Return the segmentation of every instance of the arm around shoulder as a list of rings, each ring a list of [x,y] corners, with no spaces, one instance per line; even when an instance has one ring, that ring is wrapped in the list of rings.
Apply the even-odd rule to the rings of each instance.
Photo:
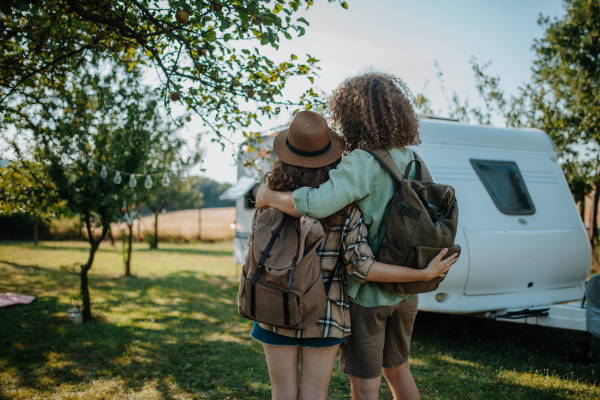
[[[256,197],[256,208],[266,207],[264,206],[275,208],[293,217],[299,218],[302,215],[295,209],[291,192],[282,192],[271,190],[266,183],[258,189]]]

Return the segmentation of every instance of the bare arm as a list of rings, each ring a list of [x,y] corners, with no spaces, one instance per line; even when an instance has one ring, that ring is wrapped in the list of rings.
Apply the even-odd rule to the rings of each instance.
[[[260,187],[256,195],[256,207],[258,208],[266,206],[275,208],[293,217],[297,218],[301,216],[295,209],[292,197],[292,192],[281,192],[272,190],[265,184]]]
[[[438,276],[443,277],[452,265],[457,261],[459,255],[455,254],[443,260],[443,256],[447,253],[448,249],[443,249],[435,258],[430,261],[426,268],[422,269],[416,269],[378,262],[374,262],[369,269],[365,281],[384,282],[405,282],[428,281]]]

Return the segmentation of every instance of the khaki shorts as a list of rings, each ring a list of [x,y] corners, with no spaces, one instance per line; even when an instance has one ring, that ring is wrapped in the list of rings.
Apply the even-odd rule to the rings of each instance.
[[[402,301],[393,306],[382,306],[371,308],[366,308],[351,302],[350,306],[352,329],[350,339],[342,346],[340,357],[340,370],[350,375],[365,379],[378,378],[381,374],[381,367],[392,368],[407,362],[410,350],[410,343],[414,322],[417,312],[418,296],[415,296],[411,301]]]

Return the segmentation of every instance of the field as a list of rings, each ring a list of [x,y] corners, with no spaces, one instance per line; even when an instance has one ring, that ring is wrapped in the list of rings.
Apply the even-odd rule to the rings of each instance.
[[[188,210],[176,211],[160,214],[158,218],[158,224],[159,238],[164,241],[191,242],[200,240],[207,241],[230,239],[235,236],[235,230],[231,227],[235,222],[235,207],[227,207],[225,208],[212,208],[197,210]],[[135,220],[133,226],[133,232],[139,240],[143,240],[145,232],[154,233],[154,216],[148,216]],[[120,230],[125,228],[125,224],[113,224],[113,231],[116,239],[120,239]]]
[[[261,346],[249,337],[251,322],[238,317],[235,302],[239,267],[232,262],[231,240],[211,243],[174,244],[162,243],[159,250],[149,250],[145,243],[134,244],[132,278],[124,278],[120,242],[114,247],[107,242],[102,244],[90,274],[94,321],[84,325],[72,325],[66,312],[76,303],[78,287],[77,264],[86,259],[87,245],[83,242],[43,242],[37,247],[29,243],[0,242],[0,291],[33,295],[38,298],[31,304],[0,308],[0,399],[270,399],[269,380]],[[581,333],[457,316],[420,313],[415,326],[411,367],[423,399],[600,399],[600,362],[597,357],[592,363],[573,362],[573,348]],[[330,386],[329,399],[349,399],[349,380],[336,369]],[[388,388],[382,384],[380,399],[391,399]]]

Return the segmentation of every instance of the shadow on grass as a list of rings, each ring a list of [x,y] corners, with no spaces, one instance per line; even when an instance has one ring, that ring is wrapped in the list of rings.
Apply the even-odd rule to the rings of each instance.
[[[149,392],[148,398],[266,399],[270,397],[268,374],[261,347],[248,336],[251,323],[238,317],[235,302],[237,283],[228,277],[189,270],[174,272],[164,276],[124,279],[95,276],[91,284],[94,321],[82,326],[72,325],[65,314],[70,305],[58,294],[72,291],[78,281],[78,275],[66,271],[4,262],[0,267],[0,292],[26,288],[39,298],[31,304],[0,309],[0,398],[8,398],[18,388],[21,397],[49,397],[77,390],[87,399],[124,397],[129,393]],[[577,333],[534,326],[456,316],[421,312],[417,317],[412,342],[412,370],[424,399],[495,399],[506,398],[533,399],[584,398],[598,383],[599,360],[590,365],[570,362],[574,344],[581,337]],[[339,390],[329,399],[342,399],[349,391],[346,377],[336,371],[331,387]],[[545,374],[564,383],[546,385],[526,380],[531,376]]]
[[[97,299],[92,309],[97,319],[85,325],[77,326],[70,323],[65,315],[68,305],[51,296],[41,296],[32,304],[0,309],[0,369],[16,371],[11,378],[11,386],[27,393],[49,395],[62,386],[81,389],[81,384],[92,386],[100,381],[121,382],[120,394],[150,390],[166,399],[179,398],[182,393],[210,399],[233,398],[262,399],[270,397],[267,372],[262,350],[248,335],[250,324],[238,316],[235,300],[238,285],[225,277],[184,271],[159,278],[114,279],[95,277],[92,287],[92,300]],[[35,274],[49,286],[59,287],[71,279],[63,276],[66,272],[36,268]],[[11,389],[0,381],[0,399]],[[11,266],[26,272],[31,268],[12,263]]]
[[[569,381],[597,387],[600,377],[595,371],[600,370],[600,362],[597,357],[590,363],[574,363],[573,353],[576,342],[585,338],[585,333],[463,316],[420,312],[415,323],[411,353],[419,362],[412,366],[414,375],[424,377],[418,383],[419,387],[430,394],[435,393],[443,386],[445,397],[465,399],[496,399],[500,398],[543,399],[582,398],[580,392],[568,385],[541,385],[533,380],[546,379],[552,381]],[[521,378],[522,383],[514,383]]]

